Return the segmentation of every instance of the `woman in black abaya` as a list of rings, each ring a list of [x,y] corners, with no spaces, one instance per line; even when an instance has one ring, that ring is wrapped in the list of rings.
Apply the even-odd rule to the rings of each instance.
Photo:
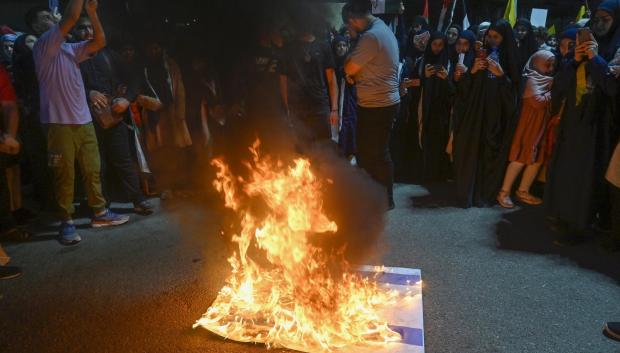
[[[418,74],[421,78],[422,94],[421,103],[418,108],[419,134],[423,154],[424,168],[424,180],[428,182],[445,181],[449,175],[450,168],[448,156],[445,151],[449,138],[449,127],[451,107],[450,103],[451,93],[451,84],[449,79],[449,58],[447,40],[446,36],[439,32],[434,32],[431,36],[428,45],[422,58],[416,67]]]
[[[535,34],[532,25],[530,21],[526,19],[519,19],[516,23],[514,28],[514,32],[516,37],[518,59],[518,63],[519,73],[523,70],[530,57],[538,50],[539,46],[537,42]]]
[[[457,189],[457,201],[461,207],[481,207],[494,205],[496,194],[500,188],[504,170],[507,164],[507,155],[516,121],[517,108],[516,103],[518,82],[520,78],[516,56],[516,48],[512,28],[506,20],[499,20],[490,27],[486,34],[487,52],[496,52],[491,58],[477,57],[469,72],[463,74],[460,80],[454,108],[454,161]],[[499,59],[494,61],[493,56]]]
[[[612,141],[617,142],[616,128],[612,123],[615,112],[614,107],[617,90],[615,77],[609,74],[607,59],[611,59],[613,54],[620,44],[618,25],[620,6],[617,0],[603,2],[596,11],[592,21],[596,42],[577,43],[574,56],[562,69],[555,78],[554,99],[566,100],[558,131],[557,140],[549,166],[545,194],[545,205],[547,216],[554,220],[554,229],[561,231],[560,235],[571,236],[579,235],[595,223],[601,226],[605,224],[609,217],[608,189],[604,179],[604,174],[610,159]]]

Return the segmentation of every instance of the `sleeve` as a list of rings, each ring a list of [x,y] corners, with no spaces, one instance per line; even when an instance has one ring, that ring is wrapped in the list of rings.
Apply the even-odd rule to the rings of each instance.
[[[79,64],[87,60],[91,59],[93,55],[92,54],[88,52],[88,48],[87,48],[90,42],[91,41],[84,41],[82,42],[69,44],[73,51],[74,59],[74,61],[78,64]]]
[[[336,66],[334,57],[333,52],[328,44],[324,44],[326,45],[323,45],[323,62],[324,70],[327,69],[335,69]]]
[[[561,67],[555,77],[551,94],[551,112],[552,116],[559,113],[571,87],[574,89],[574,82],[576,71],[576,65],[573,59]]]
[[[379,49],[379,45],[378,41],[376,37],[370,33],[364,33],[360,38],[355,48],[351,54],[349,60],[354,63],[362,67],[364,66],[374,58]]]
[[[0,66],[0,102],[17,102],[17,97],[13,86],[11,83],[8,73],[4,67]]]
[[[56,25],[42,35],[37,41],[33,49],[35,57],[38,57],[40,61],[45,62],[50,61],[53,57],[57,55],[60,50],[62,45],[66,41],[62,34],[58,25]]]
[[[588,67],[591,73],[594,83],[601,88],[606,95],[611,96],[615,96],[617,91],[617,86],[616,79],[609,72],[607,62],[600,56],[598,55],[588,62]]]

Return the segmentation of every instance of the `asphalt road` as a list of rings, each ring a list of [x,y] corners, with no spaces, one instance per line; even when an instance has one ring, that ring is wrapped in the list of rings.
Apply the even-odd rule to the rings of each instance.
[[[421,268],[424,281],[424,300],[426,352],[526,352],[599,353],[620,352],[620,344],[602,337],[601,328],[606,320],[620,320],[620,255],[610,255],[600,250],[591,242],[576,247],[560,248],[551,243],[541,210],[528,208],[505,212],[499,208],[464,210],[450,207],[449,186],[429,187],[400,185],[396,189],[397,209],[389,213],[386,241],[389,247],[383,258],[384,265]],[[149,217],[134,216],[130,224],[114,229],[94,230],[84,227],[79,230],[84,240],[76,247],[63,247],[54,240],[55,228],[43,226],[35,242],[5,245],[15,264],[23,267],[24,275],[18,279],[0,282],[0,353],[139,352],[185,353],[202,352],[266,352],[263,347],[226,341],[191,327],[214,299],[228,272],[227,247],[217,235],[219,215],[190,205],[181,210],[170,205]],[[189,229],[178,225],[196,225]]]

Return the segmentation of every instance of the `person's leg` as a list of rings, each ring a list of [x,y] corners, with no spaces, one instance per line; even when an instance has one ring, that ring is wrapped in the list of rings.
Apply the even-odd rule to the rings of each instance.
[[[11,208],[12,212],[22,209],[22,200],[21,187],[22,189],[21,180],[21,169],[18,163],[6,168],[6,173],[7,181],[9,188]]]
[[[10,257],[6,254],[1,245],[0,246],[0,280],[6,280],[15,278],[21,275],[21,269],[18,267],[10,266],[6,266],[10,261]]]
[[[369,173],[375,180],[386,188],[389,203],[391,208],[393,205],[393,166],[390,154],[389,143],[392,128],[394,120],[398,111],[398,106],[383,108],[359,108],[357,129],[358,165]]]
[[[498,195],[497,200],[500,205],[505,208],[513,208],[514,205],[510,197],[512,190],[513,185],[518,176],[524,168],[524,164],[515,161],[511,162],[507,168],[502,187]]]
[[[74,127],[66,125],[50,124],[48,132],[48,137],[49,165],[52,170],[54,178],[54,188],[61,221],[69,221],[74,213],[73,200],[74,194],[75,168],[75,148]]]
[[[523,174],[522,180],[520,186],[518,190],[520,191],[529,193],[530,189],[537,177],[540,170],[541,164],[537,162],[536,164],[528,165],[525,170]]]
[[[395,106],[382,109],[379,124],[378,123],[379,130],[377,131],[379,139],[379,148],[381,151],[381,159],[377,161],[378,179],[382,184],[386,186],[390,208],[394,207],[393,193],[394,173],[394,169],[390,151],[390,139],[394,122],[398,114],[400,105]]]
[[[98,145],[99,157],[99,164],[100,162],[99,170],[101,189],[103,197],[108,201],[111,200],[111,191],[109,187],[110,183],[107,179],[108,179],[108,157],[111,156],[108,152],[106,148],[108,144],[109,134],[108,130],[105,130],[97,124],[93,124]]]
[[[100,155],[95,130],[92,123],[79,126],[77,159],[84,179],[85,187],[87,191],[89,206],[94,210],[94,216],[91,223],[92,227],[104,227],[124,224],[129,221],[129,216],[117,215],[106,208],[106,201],[101,191],[100,170]]]
[[[614,238],[620,241],[620,188],[612,185],[610,188],[611,190],[611,213],[612,233]]]
[[[6,161],[9,157],[5,155],[0,153],[0,233],[3,233],[15,227],[16,224],[11,211],[10,194],[6,174]]]
[[[135,165],[130,154],[130,148],[129,131],[125,124],[120,124],[111,128],[106,131],[106,137],[103,147],[105,150],[104,154],[108,156],[107,163],[110,172],[114,174],[121,183],[122,188],[125,194],[134,205],[138,205],[144,202],[146,198],[140,188],[140,183],[138,173]]]
[[[93,209],[96,216],[106,211],[106,201],[102,192],[100,170],[101,172],[101,163],[98,143],[93,124],[91,123],[85,125],[79,126],[76,138],[77,148],[76,158],[77,158],[87,194],[89,206]]]
[[[543,204],[543,200],[530,194],[530,190],[532,185],[536,179],[538,175],[541,166],[540,162],[535,164],[529,165],[526,167],[522,177],[521,183],[518,189],[517,194],[520,201],[525,203],[531,205],[537,206]]]
[[[24,149],[28,156],[28,159],[32,173],[32,178],[34,189],[43,210],[51,210],[55,208],[56,202],[54,196],[54,179],[48,163],[48,147],[46,127],[39,123],[39,118],[37,113],[35,117],[30,117],[30,120],[36,119],[37,123],[35,124],[31,122],[25,131],[26,141],[24,141]]]

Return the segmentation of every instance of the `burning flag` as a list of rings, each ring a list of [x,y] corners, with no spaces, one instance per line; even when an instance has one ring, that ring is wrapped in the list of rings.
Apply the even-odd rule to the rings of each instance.
[[[239,247],[229,261],[233,271],[208,311],[195,324],[226,338],[242,342],[262,343],[270,347],[283,347],[309,352],[325,352],[354,347],[357,353],[367,349],[374,351],[393,342],[399,342],[413,330],[390,327],[382,315],[386,309],[410,305],[412,298],[419,294],[413,292],[415,285],[419,286],[419,275],[413,284],[410,275],[402,284],[403,291],[392,289],[375,276],[354,271],[344,259],[342,252],[328,253],[317,244],[323,239],[335,236],[339,226],[325,214],[323,207],[323,194],[326,183],[314,174],[309,159],[298,158],[290,166],[260,154],[258,141],[251,149],[253,160],[244,164],[250,173],[246,179],[233,175],[229,167],[220,159],[212,161],[218,171],[214,185],[223,196],[226,207],[234,211],[239,220],[239,230],[232,240]],[[383,273],[380,268],[372,273]]]

